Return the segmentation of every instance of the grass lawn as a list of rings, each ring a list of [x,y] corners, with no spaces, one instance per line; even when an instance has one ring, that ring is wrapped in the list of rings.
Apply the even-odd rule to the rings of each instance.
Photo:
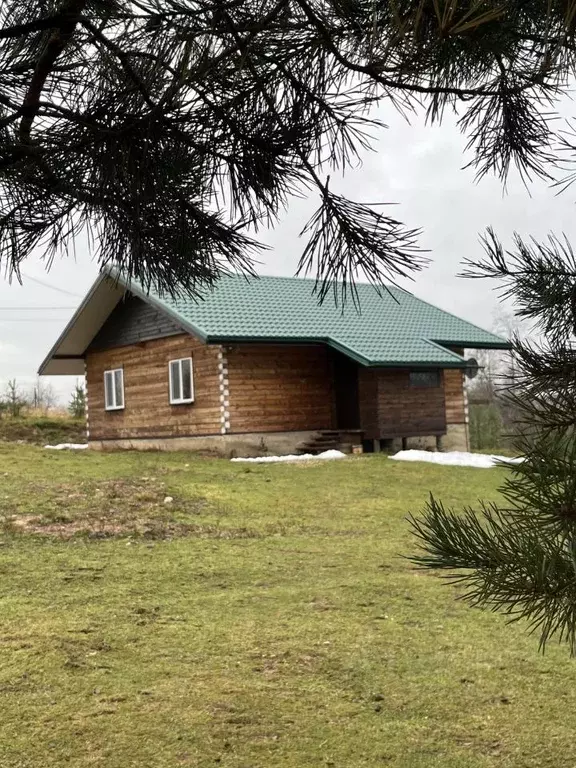
[[[576,668],[564,648],[552,647],[541,657],[536,640],[498,616],[469,608],[456,600],[457,587],[444,585],[437,576],[416,571],[402,556],[412,550],[405,514],[420,509],[430,490],[457,506],[496,496],[504,471],[395,463],[380,455],[307,465],[245,465],[178,454],[51,453],[32,446],[0,444],[0,768],[105,767],[159,768],[224,766],[228,768],[394,766],[400,768],[571,767],[576,766]]]
[[[86,428],[84,419],[72,419],[65,413],[60,416],[26,415],[19,417],[0,416],[0,441],[21,442],[42,445],[63,442],[81,443],[86,442]]]

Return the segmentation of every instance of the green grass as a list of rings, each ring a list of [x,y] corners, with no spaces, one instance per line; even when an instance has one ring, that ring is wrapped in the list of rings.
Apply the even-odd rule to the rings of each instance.
[[[432,574],[416,571],[403,556],[414,548],[404,516],[420,508],[431,490],[458,507],[480,497],[495,499],[504,471],[398,464],[380,455],[301,466],[250,466],[180,454],[47,453],[31,446],[0,447],[0,767],[5,768],[60,767],[157,768],[225,766],[229,768],[394,766],[400,768],[573,767],[576,763],[576,702],[575,669],[564,648],[551,647],[545,656],[538,655],[536,639],[495,615],[470,608],[456,600],[459,591]]]
[[[57,416],[26,415],[18,417],[11,417],[5,413],[0,419],[0,441],[22,442],[41,445],[48,444],[56,444],[61,442],[86,443],[86,427],[84,418],[80,420],[67,417]]]

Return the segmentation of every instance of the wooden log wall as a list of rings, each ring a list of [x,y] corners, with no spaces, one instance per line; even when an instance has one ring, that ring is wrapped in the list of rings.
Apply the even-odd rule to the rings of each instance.
[[[410,386],[409,369],[381,369],[359,368],[359,387],[361,422],[361,427],[365,432],[364,437],[368,439],[396,437],[415,435],[421,436],[444,432],[446,427],[446,418],[445,395],[442,372],[440,372],[440,387],[414,387]]]
[[[88,352],[86,359],[90,425],[90,439],[97,440],[154,437],[162,438],[220,434],[222,424],[219,358],[220,346],[204,344],[187,333],[106,350]],[[330,353],[323,345],[294,345],[239,344],[225,348],[228,376],[230,433],[298,431],[336,428],[335,401]],[[368,439],[372,438],[429,434],[445,431],[447,424],[464,424],[466,420],[462,370],[441,371],[441,386],[434,388],[410,387],[408,369],[372,369],[359,366],[360,425]],[[195,396],[194,404],[170,405],[168,365],[170,359],[193,356]],[[124,368],[125,409],[106,412],[104,405],[104,370]]]
[[[219,346],[207,346],[188,334],[179,335],[101,351],[89,352],[86,357],[90,439],[95,440],[140,438],[145,437],[170,437],[220,434],[221,421],[218,358]],[[168,361],[189,356],[193,357],[195,403],[170,406]],[[106,411],[104,400],[104,370],[123,368],[125,405],[124,410]]]
[[[444,372],[444,386],[446,405],[446,420],[447,424],[462,424],[466,423],[466,408],[464,386],[464,375],[462,370],[458,369],[446,369]]]
[[[270,345],[240,344],[228,348],[226,353],[230,396],[230,429],[232,433],[312,430],[332,428],[334,421],[334,400],[330,360],[327,348],[321,345]]]

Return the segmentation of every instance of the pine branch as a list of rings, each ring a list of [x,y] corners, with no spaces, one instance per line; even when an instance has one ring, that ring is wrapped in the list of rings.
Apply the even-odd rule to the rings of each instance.
[[[0,29],[0,39],[13,38],[19,38],[31,32],[35,32],[57,28],[68,20],[66,10],[62,12],[28,22],[7,27]]]
[[[573,535],[539,535],[532,527],[516,523],[510,510],[502,511],[494,507],[483,506],[479,512],[467,511],[462,515],[446,509],[432,497],[423,515],[411,520],[413,531],[426,553],[412,558],[415,563],[423,567],[450,571],[449,577],[451,581],[463,584],[466,589],[463,599],[475,606],[490,608],[504,613],[512,621],[526,621],[530,630],[539,632],[541,648],[554,636],[567,643],[572,654],[576,653],[576,540]]]
[[[19,139],[22,144],[29,144],[31,140],[31,128],[38,111],[40,98],[47,79],[56,61],[65,48],[74,33],[80,15],[86,4],[86,0],[67,0],[62,7],[61,20],[50,36],[43,51],[36,64],[32,78],[24,99],[20,113],[22,117],[19,129]]]
[[[32,2],[7,0],[0,4],[0,214],[11,211],[18,200],[24,213],[12,222],[11,247],[0,248],[0,261],[15,268],[43,238],[26,234],[43,230],[52,248],[55,210],[75,199],[78,218],[95,233],[95,257],[112,259],[112,243],[102,235],[104,221],[114,220],[122,230],[115,257],[120,268],[134,256],[141,268],[159,274],[158,257],[169,261],[185,241],[190,249],[188,284],[210,271],[190,235],[198,223],[183,212],[181,220],[190,229],[169,242],[159,214],[179,210],[186,198],[204,215],[214,214],[231,235],[242,227],[248,239],[261,223],[275,224],[292,196],[317,192],[325,213],[330,210],[339,215],[338,258],[318,249],[331,242],[330,226],[323,213],[315,223],[328,227],[304,260],[314,253],[319,297],[338,275],[352,280],[361,275],[388,277],[422,266],[411,249],[401,245],[417,231],[362,206],[359,216],[365,231],[350,226],[343,209],[360,205],[351,201],[335,203],[325,195],[325,164],[340,172],[358,158],[358,151],[374,148],[369,109],[386,102],[408,114],[422,102],[431,120],[441,120],[446,107],[467,106],[462,126],[469,139],[469,151],[480,174],[493,171],[504,179],[514,163],[526,177],[535,173],[546,176],[557,161],[548,148],[556,140],[548,116],[540,114],[565,87],[576,62],[575,30],[570,13],[537,0],[528,7],[511,2],[439,6],[420,0],[408,6],[326,0],[229,0],[225,3],[184,0],[57,0],[39,8]],[[382,229],[388,253],[374,247],[373,231]],[[214,252],[238,253],[224,248],[214,219]],[[156,224],[142,237],[139,217],[145,215]],[[32,202],[45,195],[48,204],[34,212]],[[185,260],[174,256],[174,268],[182,276]],[[75,227],[61,230],[75,236]],[[138,249],[131,257],[125,247]]]
[[[495,234],[490,230],[484,240],[486,256],[480,263],[468,265],[468,276],[498,279],[506,297],[515,301],[517,315],[536,321],[541,339],[530,342],[514,337],[512,353],[517,371],[510,385],[498,396],[516,412],[514,448],[525,460],[512,466],[500,490],[502,502],[460,512],[445,509],[440,501],[432,498],[423,512],[412,518],[411,525],[423,551],[412,558],[419,566],[440,570],[467,585],[465,599],[472,604],[503,612],[513,620],[521,620],[539,634],[542,649],[553,636],[568,644],[572,654],[576,654],[576,343],[574,337],[574,297],[576,281],[576,258],[569,242],[551,236],[546,243],[527,242],[515,234],[513,249],[505,251]]]

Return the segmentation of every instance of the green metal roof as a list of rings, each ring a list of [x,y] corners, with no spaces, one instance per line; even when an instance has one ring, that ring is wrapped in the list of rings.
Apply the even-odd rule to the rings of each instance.
[[[417,298],[409,292],[392,287],[379,293],[372,285],[358,284],[359,309],[350,300],[342,310],[329,297],[321,306],[313,292],[314,280],[298,278],[266,277],[248,279],[242,276],[224,276],[199,299],[188,297],[174,299],[151,294],[147,298],[139,288],[135,292],[163,307],[184,326],[196,333],[208,343],[245,342],[325,342],[366,366],[397,366],[406,364],[414,366],[464,367],[465,362],[461,356],[446,349],[443,345],[471,348],[509,348],[508,343],[501,338]]]

